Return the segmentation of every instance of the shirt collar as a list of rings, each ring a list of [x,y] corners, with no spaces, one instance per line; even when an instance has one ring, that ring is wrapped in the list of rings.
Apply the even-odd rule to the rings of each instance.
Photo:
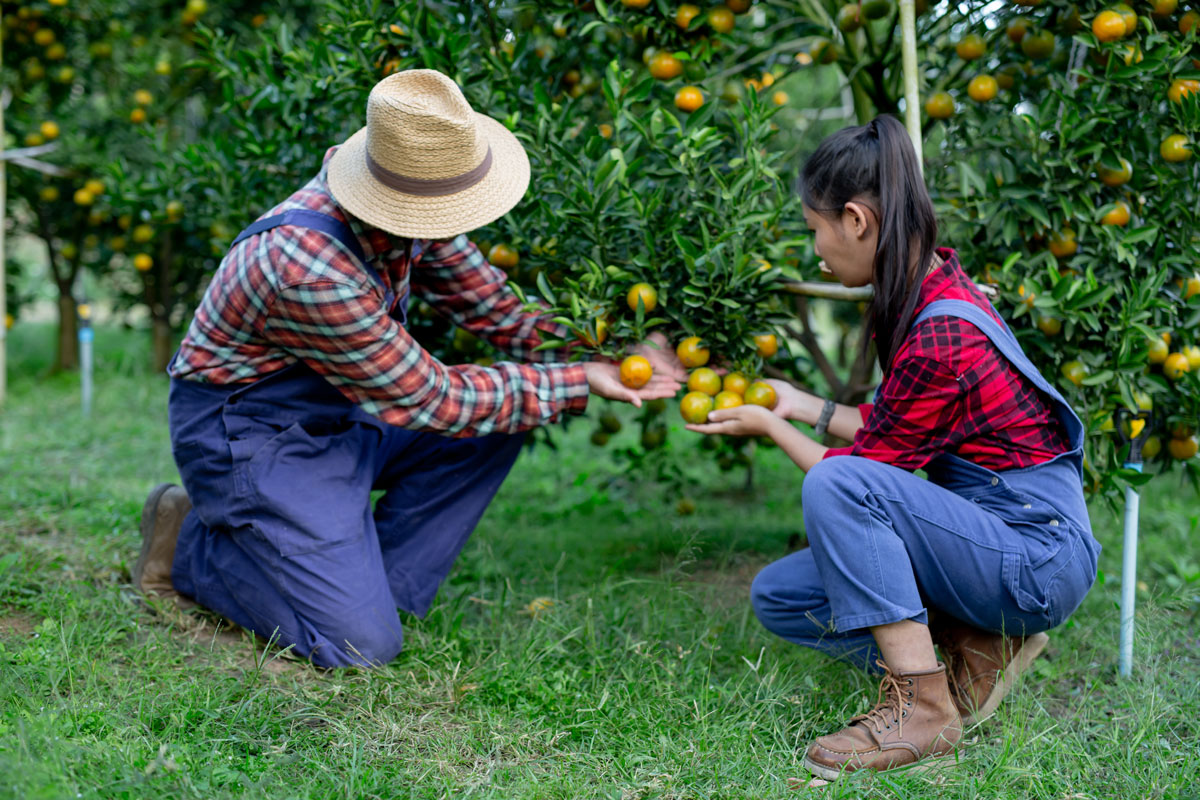
[[[391,261],[400,257],[410,250],[413,240],[388,233],[379,228],[370,225],[352,215],[342,208],[343,213],[351,230],[358,239],[368,260],[373,261],[381,259]]]

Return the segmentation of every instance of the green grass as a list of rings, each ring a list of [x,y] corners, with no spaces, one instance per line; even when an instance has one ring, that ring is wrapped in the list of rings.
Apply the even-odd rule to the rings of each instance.
[[[175,475],[166,438],[166,379],[141,372],[142,341],[136,332],[101,331],[95,411],[89,420],[79,417],[75,376],[46,377],[48,331],[19,325],[9,343],[15,372],[0,423],[0,798],[257,798],[757,798],[786,796],[948,798],[1183,798],[1200,796],[1200,644],[1196,613],[1200,588],[1198,497],[1168,478],[1154,482],[1143,496],[1136,670],[1132,680],[1116,678],[1121,517],[1100,503],[1093,510],[1105,576],[1070,623],[1053,633],[1047,655],[994,718],[970,733],[957,768],[922,774],[861,775],[818,790],[791,791],[788,778],[807,777],[800,763],[804,745],[875,701],[875,681],[766,634],[749,611],[747,588],[757,568],[786,552],[789,537],[802,531],[798,472],[775,450],[760,451],[755,492],[744,494],[739,473],[722,473],[696,457],[684,431],[672,431],[671,445],[695,463],[697,514],[678,518],[664,490],[613,479],[612,457],[587,445],[588,426],[574,425],[557,453],[542,449],[524,454],[424,620],[406,619],[406,650],[384,670],[323,672],[289,658],[241,633],[223,631],[205,615],[153,614],[135,602],[127,582],[138,544],[137,517],[147,488]],[[553,597],[554,605],[535,618],[524,609],[535,597]]]

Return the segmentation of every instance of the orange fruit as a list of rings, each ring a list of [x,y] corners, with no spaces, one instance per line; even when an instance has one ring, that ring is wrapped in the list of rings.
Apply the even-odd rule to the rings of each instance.
[[[1073,360],[1063,364],[1061,371],[1064,378],[1076,386],[1080,386],[1087,374],[1087,370],[1081,362],[1077,360]]]
[[[165,211],[168,220],[172,222],[177,222],[183,217],[185,209],[181,201],[173,200],[166,204]]]
[[[1137,15],[1133,9],[1128,5],[1123,3],[1118,3],[1111,9],[1120,15],[1125,25],[1125,35],[1136,33],[1137,21]]]
[[[996,79],[989,75],[979,75],[972,78],[968,85],[968,95],[974,100],[978,102],[984,102],[992,100],[996,96],[998,89],[998,83]]]
[[[1168,90],[1168,99],[1174,103],[1181,103],[1183,98],[1191,94],[1200,94],[1200,80],[1180,78],[1173,80]]]
[[[152,94],[147,90],[143,89],[139,89],[134,92],[133,98],[136,105],[145,106],[150,104],[153,99]]]
[[[139,243],[144,243],[150,241],[154,235],[154,230],[149,224],[139,224],[133,229],[132,234],[133,241]]]
[[[1163,363],[1162,368],[1164,376],[1173,381],[1178,379],[1184,374],[1190,371],[1191,367],[1187,356],[1180,352],[1174,352],[1169,354]]]
[[[75,190],[73,198],[76,204],[82,206],[89,206],[93,204],[95,200],[95,198],[93,194],[85,188]]]
[[[623,385],[629,388],[636,389],[643,387],[650,381],[653,371],[651,364],[645,357],[638,355],[632,355],[625,358],[620,365],[620,379]]]
[[[101,180],[93,178],[86,181],[84,187],[86,189],[94,195],[99,196],[104,194],[106,189],[105,185]]]
[[[1156,435],[1150,435],[1144,442],[1142,448],[1142,454],[1143,459],[1152,459],[1156,457],[1161,453],[1162,447],[1162,442],[1160,437]]]
[[[1186,300],[1195,295],[1200,294],[1200,274],[1195,274],[1185,280],[1184,287],[1184,299]]]
[[[1043,315],[1037,319],[1037,326],[1042,333],[1048,336],[1056,336],[1061,332],[1062,326],[1062,321],[1054,317]]]
[[[750,8],[752,4],[752,0],[725,0],[725,5],[736,14],[741,14],[747,12]]]
[[[1185,13],[1180,19],[1178,25],[1179,32],[1186,35],[1193,29],[1200,25],[1200,12],[1192,10]]]
[[[630,309],[635,312],[638,310],[639,302],[644,306],[645,313],[651,313],[657,306],[658,295],[656,289],[648,283],[642,282],[636,284],[628,291],[626,299]]]
[[[926,112],[930,118],[937,119],[946,119],[953,115],[955,108],[954,100],[949,93],[943,91],[933,94],[927,101],[925,105]]]
[[[821,64],[831,64],[837,61],[840,54],[837,44],[831,40],[827,39],[820,39],[812,46],[810,58]]]
[[[607,123],[600,123],[597,127],[597,131],[602,137],[607,139],[612,137],[613,133],[613,127]]]
[[[595,321],[595,336],[593,337],[590,332],[585,330],[580,339],[589,346],[596,347],[602,344],[606,340],[608,333],[608,321],[602,318]]]
[[[1056,41],[1054,34],[1044,29],[1039,31],[1027,34],[1020,43],[1021,50],[1028,57],[1034,59],[1041,59],[1048,58],[1055,51]]]
[[[39,198],[44,202],[54,202],[59,198],[60,194],[58,188],[54,186],[47,186],[40,189],[39,194]]]
[[[788,103],[789,97],[787,93],[781,90],[773,93],[772,96],[772,101],[775,105],[780,106],[786,105]]]
[[[1048,248],[1056,258],[1066,258],[1076,253],[1078,248],[1074,231],[1069,228],[1062,229],[1064,230],[1053,232],[1048,239]]]
[[[488,253],[487,260],[494,266],[504,269],[511,269],[517,266],[520,259],[518,251],[506,243],[499,243],[491,247]]]
[[[109,243],[110,248],[116,252],[123,252],[126,246],[126,239],[122,236],[115,236]]]
[[[1185,356],[1189,364],[1189,370],[1191,371],[1200,369],[1200,346],[1194,345],[1190,345],[1182,348],[1180,352]]]
[[[754,335],[754,341],[758,355],[764,359],[768,359],[774,356],[778,351],[778,342],[775,334],[767,333]]]
[[[1186,438],[1172,438],[1168,443],[1168,450],[1171,456],[1178,460],[1186,460],[1195,457],[1200,449],[1200,443],[1194,435]]]
[[[727,391],[721,391],[714,397],[714,406],[717,410],[738,407],[744,404],[743,396],[735,392]]]
[[[676,353],[684,367],[691,368],[703,366],[709,361],[710,351],[701,345],[702,340],[697,335],[683,339],[677,346]]]
[[[722,379],[712,368],[702,367],[694,370],[689,376],[687,383],[687,389],[692,392],[702,392],[713,397],[722,391]]]
[[[690,392],[685,394],[680,403],[680,411],[684,420],[691,424],[702,424],[707,422],[709,412],[714,409],[714,398],[707,394],[700,392]]]
[[[145,272],[151,269],[153,265],[153,260],[150,255],[143,253],[138,253],[133,258],[132,262],[134,267],[139,271]]]
[[[648,6],[651,0],[621,0],[622,4],[627,7],[634,8],[644,8]]]
[[[686,86],[679,89],[676,93],[674,99],[675,106],[686,113],[690,113],[700,108],[704,102],[704,97],[702,91],[698,88],[694,86]]]
[[[1024,17],[1016,17],[1009,22],[1006,28],[1006,33],[1008,37],[1013,44],[1019,44],[1024,37],[1028,32],[1030,23],[1028,19]]]
[[[738,372],[727,373],[723,380],[722,387],[724,392],[731,392],[740,395],[744,395],[749,385],[748,379],[742,374]]]
[[[1160,147],[1160,154],[1163,159],[1172,163],[1177,163],[1185,161],[1192,156],[1192,151],[1188,144],[1187,137],[1181,134],[1172,134],[1163,141]]]
[[[744,401],[748,404],[762,406],[770,409],[775,407],[777,403],[777,395],[775,389],[767,383],[760,381],[756,381],[748,387],[744,396]]]
[[[708,12],[707,19],[709,25],[716,33],[727,34],[731,32],[735,26],[735,16],[732,10],[727,7],[719,6],[713,8]]]
[[[1169,354],[1169,344],[1160,337],[1155,337],[1148,340],[1147,345],[1147,362],[1153,365],[1162,364],[1166,359]]]
[[[1101,220],[1102,224],[1107,225],[1124,226],[1130,221],[1131,213],[1129,205],[1124,201],[1116,201],[1115,207],[1103,215]]]
[[[1100,42],[1111,42],[1122,38],[1127,34],[1126,23],[1121,14],[1111,10],[1100,11],[1094,19],[1092,25],[1092,32]]]
[[[966,35],[956,44],[955,49],[958,56],[962,59],[968,61],[977,59],[983,56],[986,51],[986,44],[982,38],[977,34],[972,33]]]
[[[701,13],[701,9],[697,5],[685,3],[679,6],[675,15],[675,22],[677,26],[684,29],[688,29],[692,21]]]
[[[670,52],[660,51],[652,55],[648,63],[649,72],[655,78],[661,80],[671,80],[683,73],[683,63]]]
[[[1099,180],[1107,186],[1114,187],[1122,185],[1128,182],[1132,176],[1132,165],[1125,157],[1119,157],[1119,167],[1114,167],[1101,163],[1097,164],[1096,170]]]
[[[1152,4],[1153,8],[1151,13],[1155,16],[1160,17],[1165,17],[1174,13],[1178,6],[1178,0],[1153,0]]]
[[[856,3],[850,3],[840,7],[836,15],[836,23],[839,29],[846,33],[852,33],[860,28],[863,23],[863,18],[860,6]]]
[[[60,129],[58,124],[53,121],[45,121],[40,124],[39,129],[42,136],[48,141],[55,139],[60,135]]]
[[[130,112],[130,121],[136,124],[140,124],[146,122],[147,116],[145,110],[139,107],[134,109]]]

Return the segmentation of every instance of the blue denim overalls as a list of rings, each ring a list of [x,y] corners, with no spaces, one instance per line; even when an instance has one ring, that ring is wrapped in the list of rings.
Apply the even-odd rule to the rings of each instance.
[[[499,433],[477,438],[453,438],[391,426],[358,408],[322,377],[301,362],[249,384],[219,385],[172,379],[168,410],[173,454],[193,506],[180,532],[172,572],[174,588],[243,627],[275,641],[320,666],[377,665],[391,660],[402,648],[402,631],[397,608],[421,615],[427,612],[442,580],[515,461],[524,436]],[[343,242],[384,289],[391,314],[404,325],[408,291],[396,303],[390,287],[365,260],[356,236],[340,221],[314,211],[292,211],[254,223],[233,242],[275,226],[289,224],[322,230]],[[371,490],[385,490],[372,510]]]
[[[816,465],[803,480],[802,499],[809,547],[766,566],[755,579],[751,591],[754,610],[764,625],[778,636],[872,670],[879,655],[869,628],[908,619],[928,623],[927,605],[984,630],[1023,636],[1058,626],[1077,608],[1095,580],[1100,547],[1092,535],[1082,488],[1083,425],[1066,402],[1025,356],[1013,334],[979,307],[961,300],[934,301],[918,315],[913,324],[936,315],[958,316],[977,326],[1018,371],[1049,398],[1067,434],[1070,449],[1047,462],[1032,467],[995,472],[947,452],[926,466],[927,480],[890,465],[855,456],[830,457]]]

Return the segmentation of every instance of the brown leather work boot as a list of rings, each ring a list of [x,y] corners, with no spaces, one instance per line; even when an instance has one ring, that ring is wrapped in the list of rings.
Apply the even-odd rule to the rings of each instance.
[[[835,781],[842,773],[864,769],[884,770],[911,765],[929,758],[939,758],[953,754],[962,734],[961,720],[950,695],[944,663],[935,669],[916,672],[894,673],[880,662],[886,671],[880,687],[881,701],[866,714],[854,717],[842,731],[816,739],[809,747],[804,758],[804,765],[819,778]]]
[[[952,692],[965,728],[989,718],[1015,684],[1021,673],[1029,667],[1048,642],[1047,633],[1036,633],[1027,637],[1002,635],[983,631],[956,620],[939,619],[930,626],[934,641],[940,648],[950,676]]]
[[[178,607],[187,608],[196,605],[177,593],[171,581],[171,572],[178,534],[185,518],[193,507],[185,490],[175,484],[161,483],[151,491],[143,507],[140,526],[142,545],[139,557],[132,571],[133,585],[144,595],[154,595],[167,600],[174,600]]]

